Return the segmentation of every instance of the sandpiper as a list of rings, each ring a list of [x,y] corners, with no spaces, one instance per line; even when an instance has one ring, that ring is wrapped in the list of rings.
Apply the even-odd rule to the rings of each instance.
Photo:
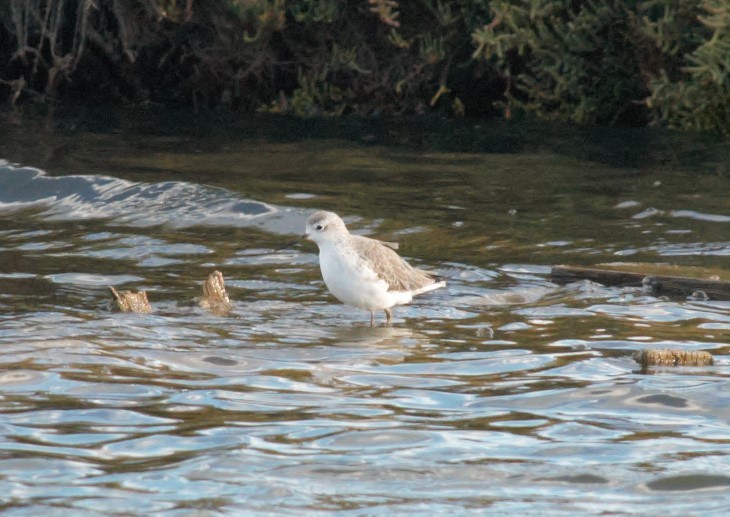
[[[444,281],[437,281],[427,272],[412,267],[393,250],[394,245],[362,236],[350,234],[343,220],[335,213],[319,210],[308,218],[305,229],[307,238],[317,243],[319,249],[320,268],[325,283],[332,294],[343,303],[370,311],[371,315],[371,326],[374,326],[374,313],[378,310],[385,310],[387,323],[392,320],[392,306],[409,303],[414,296],[446,286]]]

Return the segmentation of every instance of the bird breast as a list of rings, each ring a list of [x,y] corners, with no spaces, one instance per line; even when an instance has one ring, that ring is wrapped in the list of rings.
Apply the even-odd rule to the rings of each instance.
[[[342,302],[363,309],[373,311],[391,307],[397,303],[404,303],[394,299],[394,294],[388,292],[389,286],[384,280],[380,279],[370,267],[353,251],[344,251],[347,247],[328,245],[320,246],[320,267],[324,281],[331,293]]]

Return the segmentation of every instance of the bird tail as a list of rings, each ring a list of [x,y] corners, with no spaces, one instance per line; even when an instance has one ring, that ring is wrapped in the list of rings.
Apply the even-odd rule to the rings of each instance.
[[[446,283],[445,281],[440,281],[418,288],[411,292],[412,296],[414,296],[435,290],[440,288],[445,287]]]

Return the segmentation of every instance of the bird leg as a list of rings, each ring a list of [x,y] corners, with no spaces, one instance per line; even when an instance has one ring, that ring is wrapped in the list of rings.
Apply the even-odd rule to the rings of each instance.
[[[392,321],[392,310],[388,308],[387,307],[384,311],[386,315],[386,322],[389,323]]]
[[[371,315],[370,326],[373,327],[374,327],[374,311],[371,311]]]

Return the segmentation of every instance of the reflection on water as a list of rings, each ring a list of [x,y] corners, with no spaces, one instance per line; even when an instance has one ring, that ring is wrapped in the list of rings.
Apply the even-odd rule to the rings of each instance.
[[[657,298],[630,288],[606,288],[587,282],[559,287],[548,282],[549,264],[630,261],[669,262],[724,275],[728,250],[728,179],[706,162],[667,168],[637,158],[628,169],[606,163],[604,152],[595,160],[544,149],[510,154],[417,150],[330,140],[274,142],[86,134],[68,141],[61,161],[0,166],[0,504],[18,515],[168,513],[173,514],[270,512],[315,514],[333,510],[356,514],[565,513],[725,513],[730,507],[726,496],[730,427],[729,383],[730,302]],[[338,211],[356,232],[400,242],[403,255],[446,276],[448,286],[396,309],[394,325],[369,328],[369,314],[336,303],[322,286],[314,246],[297,240],[307,214],[316,207]],[[630,354],[654,346],[713,352],[717,366],[640,373]],[[193,305],[202,281],[213,268],[223,270],[234,306],[229,316],[215,316]],[[147,290],[155,312],[142,315],[109,312],[108,286]]]

